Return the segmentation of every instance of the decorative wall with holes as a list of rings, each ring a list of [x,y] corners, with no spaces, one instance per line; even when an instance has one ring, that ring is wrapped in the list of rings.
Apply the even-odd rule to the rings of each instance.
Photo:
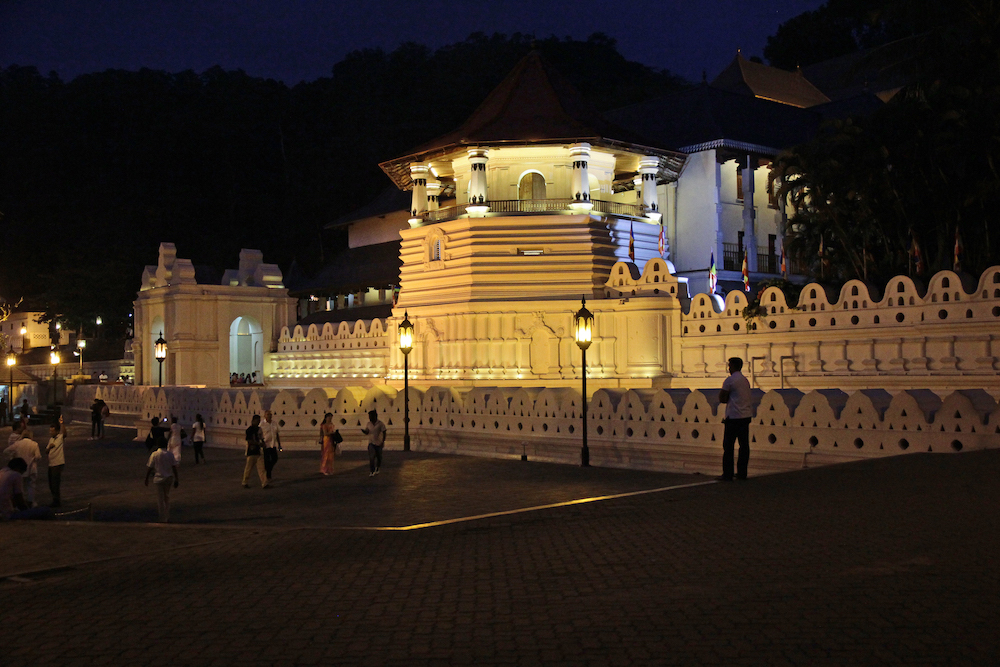
[[[755,416],[751,425],[751,472],[755,474],[868,458],[918,452],[948,453],[1000,447],[1000,408],[989,392],[979,389],[940,393],[925,389],[906,390],[892,394],[882,389],[853,391],[784,389],[753,393]],[[113,413],[122,417],[131,411],[138,439],[146,438],[150,418],[176,416],[187,429],[198,412],[206,419],[212,446],[243,447],[243,433],[253,415],[270,408],[281,427],[284,446],[309,449],[317,446],[320,421],[330,411],[348,449],[364,449],[368,440],[360,431],[373,407],[388,426],[387,447],[401,449],[403,433],[403,395],[387,386],[335,390],[239,390],[127,387],[78,391],[73,396],[75,410],[82,416],[94,395],[104,391]],[[413,449],[569,463],[579,462],[582,400],[573,388],[432,387],[424,391],[410,389],[410,428]],[[719,469],[723,428],[716,391],[661,389],[598,389],[588,405],[588,435],[592,464],[600,466],[713,473]]]
[[[907,277],[894,277],[886,286],[884,295],[872,294],[862,281],[850,281],[837,293],[830,293],[816,283],[804,287],[797,307],[789,306],[782,291],[773,287],[762,292],[761,305],[765,313],[749,322],[742,316],[748,296],[732,291],[724,298],[702,294],[693,297],[688,312],[681,315],[680,347],[670,384],[694,387],[716,387],[726,375],[726,358],[739,355],[747,365],[743,371],[761,388],[795,387],[807,389],[837,386],[847,389],[880,388],[896,392],[914,387],[926,387],[942,391],[984,387],[997,394],[1000,386],[1000,267],[992,267],[976,279],[945,270],[933,276],[925,288]]]
[[[838,390],[803,391],[788,389],[754,393],[755,416],[751,426],[751,471],[757,473],[914,452],[959,452],[1000,446],[1000,410],[991,395],[982,390],[961,390],[941,396],[928,390],[906,390],[894,396],[883,390],[861,390],[849,394]],[[579,393],[569,388],[479,388],[463,391],[435,386],[426,392],[420,411],[411,413],[411,436],[417,449],[576,463],[579,459],[581,418]],[[723,426],[716,392],[677,390],[600,390],[594,393],[588,409],[588,437],[593,465],[713,473],[720,467]]]

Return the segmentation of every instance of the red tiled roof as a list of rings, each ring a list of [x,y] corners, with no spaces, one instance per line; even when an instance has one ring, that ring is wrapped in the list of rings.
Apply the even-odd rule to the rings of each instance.
[[[632,133],[609,122],[581,96],[569,81],[536,51],[531,51],[506,77],[459,128],[413,150],[409,155],[384,162],[380,165],[401,190],[411,186],[408,167],[410,163],[430,160],[465,146],[490,146],[514,144],[588,142],[596,146],[628,148],[632,147],[645,153],[664,157],[672,169],[680,170],[684,157],[666,150],[650,147]]]
[[[713,87],[740,93],[751,94],[756,97],[802,108],[809,107],[829,102],[829,98],[804,77],[800,71],[790,72],[744,59],[741,54],[737,55],[728,67],[722,71],[710,85]]]

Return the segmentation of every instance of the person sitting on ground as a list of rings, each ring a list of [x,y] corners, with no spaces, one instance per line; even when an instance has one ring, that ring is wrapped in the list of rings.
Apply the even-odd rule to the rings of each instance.
[[[50,508],[29,508],[23,496],[23,476],[28,467],[25,461],[18,457],[14,457],[5,468],[0,469],[0,520],[16,520],[50,518],[52,514]]]

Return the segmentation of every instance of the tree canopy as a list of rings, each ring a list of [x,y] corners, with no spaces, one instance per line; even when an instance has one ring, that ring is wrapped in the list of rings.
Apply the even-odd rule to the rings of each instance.
[[[998,194],[1000,190],[1000,116],[1000,7],[966,3],[955,20],[925,34],[915,56],[915,81],[894,96],[884,107],[870,116],[835,121],[826,125],[814,140],[784,153],[776,161],[775,175],[783,180],[780,191],[795,211],[790,220],[789,250],[800,257],[812,276],[836,283],[859,277],[878,284],[899,273],[917,273],[916,244],[926,273],[955,266],[956,242],[961,240],[960,268],[974,274],[1000,262],[1000,234],[996,228]]]
[[[107,324],[124,331],[143,265],[155,263],[158,243],[168,240],[196,264],[234,267],[240,247],[259,248],[286,271],[294,260],[308,272],[317,270],[334,240],[321,234],[324,224],[365,204],[389,183],[377,164],[458,126],[532,47],[542,50],[599,109],[646,100],[675,88],[682,82],[668,72],[625,60],[612,39],[598,33],[586,40],[474,34],[464,41],[434,51],[411,42],[392,51],[366,50],[354,52],[332,67],[331,76],[289,87],[278,82],[216,67],[203,72],[109,71],[84,75],[68,82],[30,67],[12,66],[0,71],[0,231],[0,297],[38,308],[76,330],[101,315]]]

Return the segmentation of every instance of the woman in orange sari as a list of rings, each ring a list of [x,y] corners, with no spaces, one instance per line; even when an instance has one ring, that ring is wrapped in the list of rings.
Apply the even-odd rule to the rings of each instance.
[[[320,427],[320,434],[322,446],[322,454],[320,472],[324,475],[330,475],[334,473],[335,455],[335,445],[333,441],[333,434],[336,430],[332,422],[333,413],[326,413]]]

